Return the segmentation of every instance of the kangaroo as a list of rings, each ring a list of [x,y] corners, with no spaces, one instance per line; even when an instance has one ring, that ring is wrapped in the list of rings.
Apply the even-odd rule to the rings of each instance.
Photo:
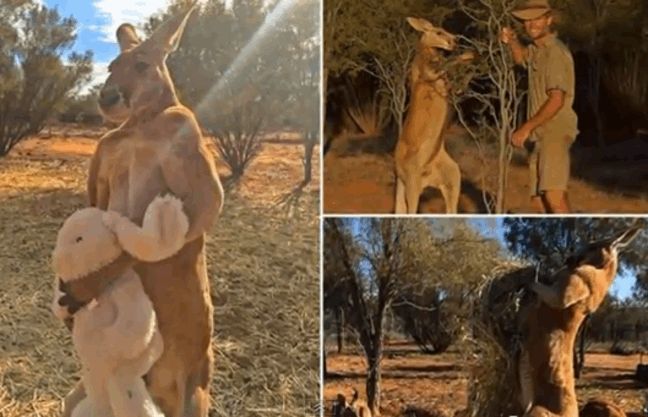
[[[347,403],[345,396],[340,392],[337,397],[337,402],[334,407],[334,417],[372,417],[372,414],[365,401],[359,399],[358,391],[354,387],[353,391],[354,393],[350,403]]]
[[[618,264],[618,252],[627,246],[642,230],[642,226],[635,225],[616,237],[591,243],[579,254],[569,259],[566,266],[555,274],[552,285],[546,285],[536,281],[531,284],[531,289],[538,297],[538,302],[529,306],[523,317],[523,344],[518,363],[519,381],[521,392],[520,400],[526,417],[579,417],[573,369],[573,349],[578,330],[586,315],[594,312],[601,304],[616,275]]]
[[[109,76],[100,92],[99,105],[104,117],[121,125],[106,134],[100,141],[90,163],[87,188],[89,206],[120,213],[140,226],[147,207],[158,194],[170,194],[180,199],[189,223],[184,245],[175,256],[156,262],[141,262],[126,254],[100,270],[70,282],[66,295],[58,301],[72,313],[99,296],[119,277],[132,268],[140,278],[145,291],[152,302],[165,349],[144,378],[148,389],[155,403],[166,416],[207,416],[210,402],[209,388],[213,361],[212,345],[213,311],[204,247],[205,237],[222,209],[224,194],[214,163],[206,147],[195,115],[179,102],[165,62],[167,56],[177,48],[188,19],[195,7],[195,3],[187,12],[178,14],[162,25],[145,42],[139,39],[132,24],[121,24],[116,34],[121,53],[109,66]],[[67,416],[86,395],[80,383],[65,399],[63,416]]]
[[[410,67],[409,79],[411,91],[410,108],[395,150],[396,182],[395,214],[417,214],[420,193],[428,186],[437,187],[441,192],[444,199],[447,213],[456,213],[460,193],[461,173],[458,165],[445,150],[443,135],[450,113],[450,106],[448,102],[448,86],[443,72],[434,67],[439,64],[441,58],[438,49],[455,50],[456,42],[455,36],[424,19],[408,17],[407,21],[416,30],[423,33],[419,41],[417,54]],[[467,51],[458,58],[459,63],[473,59],[473,54]]]

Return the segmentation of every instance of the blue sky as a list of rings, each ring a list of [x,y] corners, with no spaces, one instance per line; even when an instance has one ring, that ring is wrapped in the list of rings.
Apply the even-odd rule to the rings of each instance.
[[[477,217],[469,219],[469,223],[485,236],[497,238],[504,248],[504,229],[502,226],[502,217]],[[611,293],[623,298],[629,297],[632,291],[632,287],[635,281],[635,276],[630,272],[618,274],[611,288]],[[354,227],[354,232],[357,233],[359,228]],[[452,221],[452,219],[442,220],[443,221]]]

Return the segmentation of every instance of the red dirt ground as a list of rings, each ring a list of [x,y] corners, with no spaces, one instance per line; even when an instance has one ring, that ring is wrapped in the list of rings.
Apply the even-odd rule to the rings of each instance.
[[[382,214],[393,213],[395,178],[391,152],[385,149],[384,138],[370,137],[361,139],[349,137],[345,142],[338,140],[324,159],[323,186],[323,200],[324,214]],[[648,195],[645,184],[648,177],[648,164],[630,159],[604,163],[592,157],[584,150],[576,150],[572,158],[572,175],[568,190],[569,197],[574,213],[648,213]],[[459,213],[484,213],[486,209],[482,202],[482,189],[494,194],[496,186],[497,161],[495,157],[485,157],[486,172],[475,144],[459,126],[452,126],[445,137],[448,151],[458,163],[462,173],[462,192],[459,204]],[[523,156],[520,152],[515,158],[509,169],[506,211],[513,214],[535,212],[529,203],[529,171]],[[439,192],[429,188],[422,196],[419,213],[444,213],[444,204]]]
[[[438,410],[450,417],[456,411],[466,408],[466,392],[468,381],[468,365],[455,353],[445,353],[437,355],[423,355],[412,345],[395,342],[388,345],[382,364],[382,376],[381,417],[401,416],[408,405],[429,411]],[[596,398],[607,400],[620,406],[627,412],[641,412],[644,402],[643,391],[647,386],[632,379],[636,366],[639,362],[639,355],[622,356],[605,353],[586,353],[585,365],[582,376],[577,382],[577,394],[581,406],[589,400]],[[325,380],[323,392],[326,413],[330,413],[336,395],[342,391],[348,398],[354,388],[358,390],[361,398],[365,398],[366,362],[359,349],[348,345],[347,352],[340,355],[331,348],[327,349],[327,370],[332,376]]]

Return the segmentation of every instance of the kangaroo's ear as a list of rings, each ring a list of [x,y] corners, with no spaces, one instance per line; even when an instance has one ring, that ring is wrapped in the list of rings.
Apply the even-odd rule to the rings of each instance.
[[[117,41],[120,47],[121,52],[131,49],[141,43],[141,41],[139,38],[133,25],[129,23],[125,23],[120,25],[116,32]]]
[[[196,2],[186,12],[177,14],[164,23],[158,28],[155,31],[147,42],[151,42],[152,46],[156,49],[160,50],[164,53],[168,54],[176,50],[179,44],[185,29],[188,19],[196,7]]]
[[[429,31],[434,29],[435,27],[432,23],[425,19],[421,18],[407,17],[406,19],[411,26],[416,30],[420,32],[424,32]]]

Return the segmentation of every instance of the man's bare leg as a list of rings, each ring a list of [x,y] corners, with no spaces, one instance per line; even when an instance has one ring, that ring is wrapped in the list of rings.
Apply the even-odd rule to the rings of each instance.
[[[566,214],[571,212],[567,197],[567,194],[565,190],[545,190],[545,199],[550,213],[559,214]]]
[[[530,197],[530,201],[531,205],[536,213],[546,213],[547,209],[543,201],[542,196],[538,195]]]

